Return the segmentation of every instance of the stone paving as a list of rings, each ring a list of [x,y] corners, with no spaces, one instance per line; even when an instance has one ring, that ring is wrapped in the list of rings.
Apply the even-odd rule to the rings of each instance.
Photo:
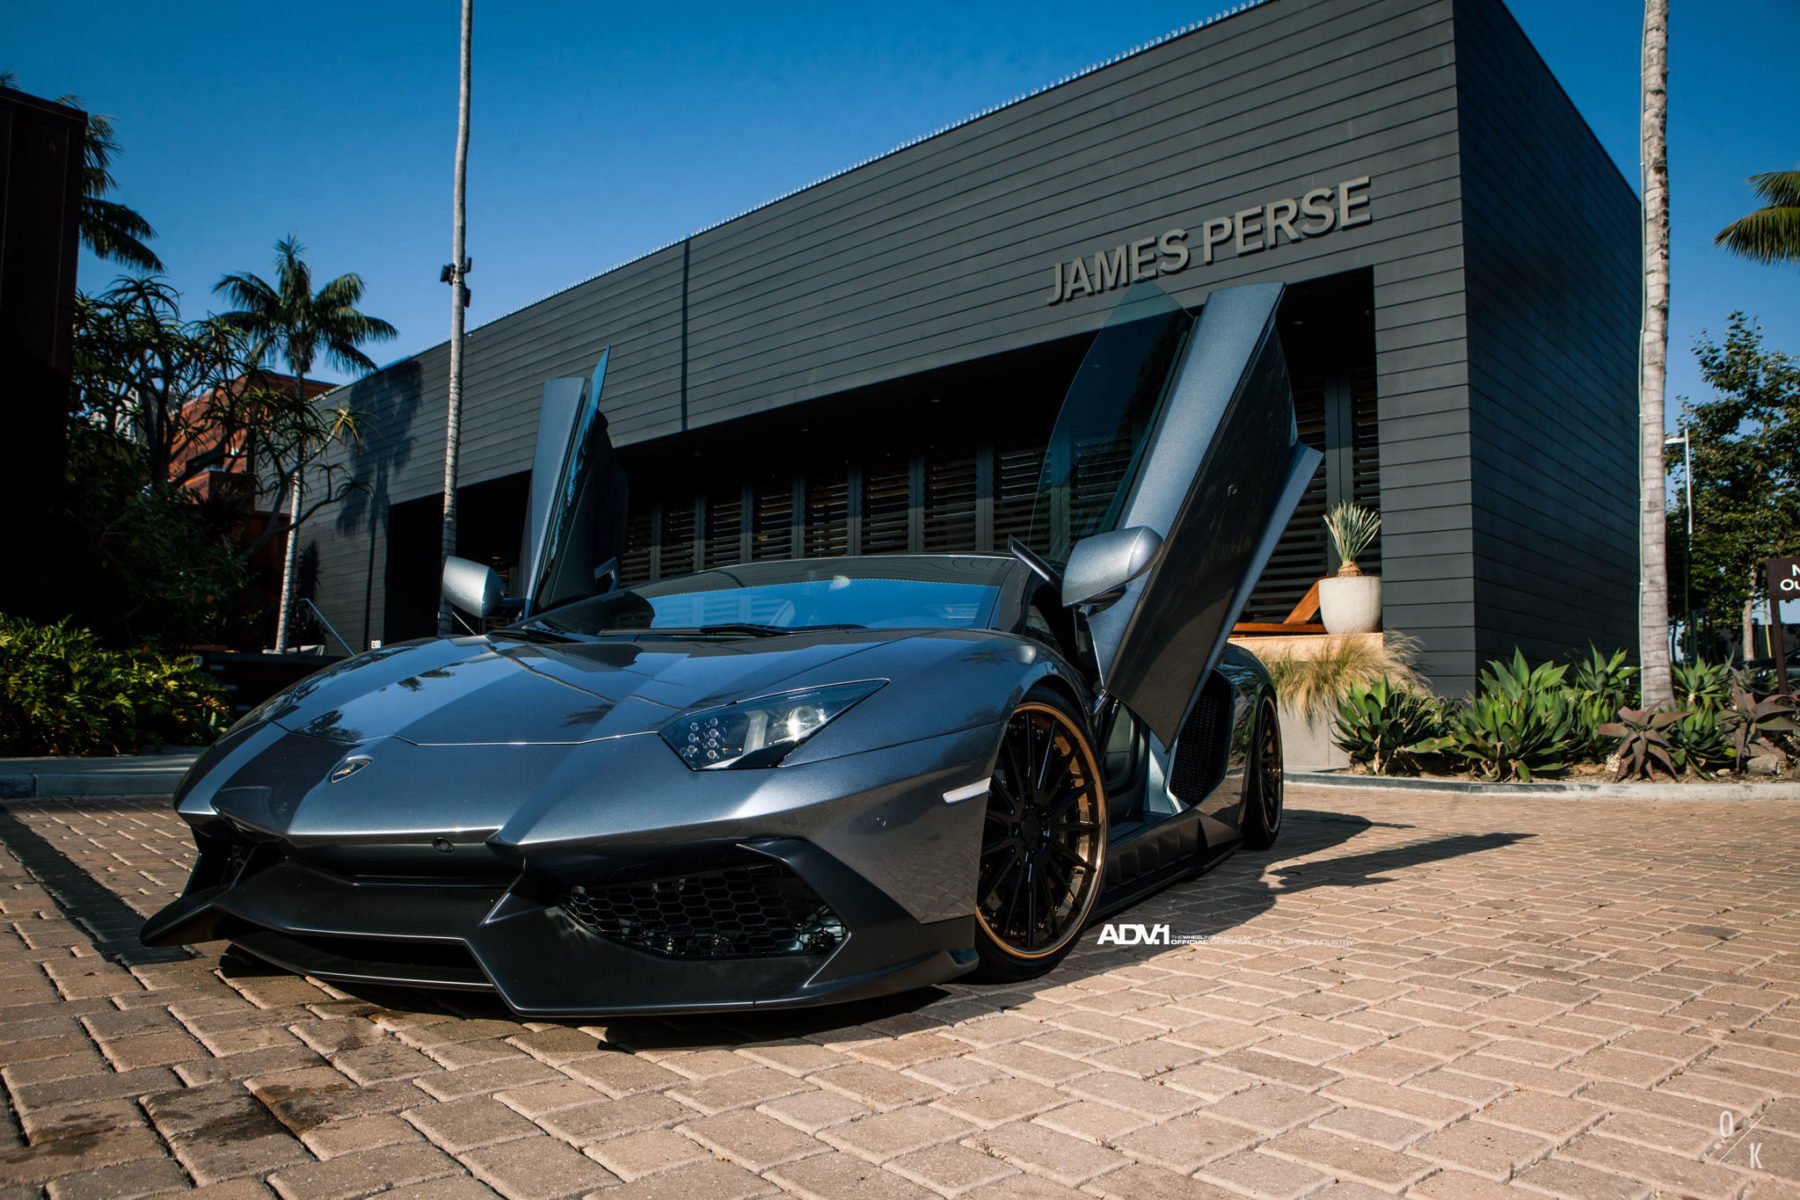
[[[162,799],[9,801],[0,823],[0,1197],[141,1197],[195,1189],[209,1197],[605,1197],[1005,1198],[1481,1198],[1489,1195],[1800,1197],[1800,804],[1509,799],[1291,788],[1289,824],[1275,852],[1239,858],[1115,917],[1113,932],[1167,924],[1174,945],[1122,945],[1096,928],[1062,968],[1031,986],[951,986],[881,1004],[759,1018],[571,1024],[520,1022],[492,1002],[392,992],[358,994],[220,958],[138,948],[134,923],[179,889],[191,851]]]

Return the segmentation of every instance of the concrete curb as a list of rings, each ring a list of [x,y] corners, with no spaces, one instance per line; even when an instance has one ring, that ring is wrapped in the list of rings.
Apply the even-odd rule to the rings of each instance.
[[[1800,800],[1800,781],[1761,783],[1685,783],[1565,782],[1493,783],[1320,772],[1287,771],[1286,780],[1296,784],[1335,788],[1435,792],[1468,795],[1520,798],[1562,796],[1587,799],[1690,800],[1727,801]]]
[[[200,752],[193,750],[158,755],[81,758],[36,758],[0,759],[0,799],[8,800],[77,797],[171,795]]]

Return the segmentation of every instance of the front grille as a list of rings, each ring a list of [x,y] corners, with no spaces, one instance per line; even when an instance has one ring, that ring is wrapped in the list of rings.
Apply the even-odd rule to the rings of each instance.
[[[817,894],[783,863],[760,862],[637,882],[575,887],[563,895],[562,908],[574,920],[608,940],[673,958],[706,959],[822,954],[837,948],[846,935],[842,922]]]

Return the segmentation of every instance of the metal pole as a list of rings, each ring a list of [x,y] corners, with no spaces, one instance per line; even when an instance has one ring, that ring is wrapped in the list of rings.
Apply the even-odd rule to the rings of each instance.
[[[1684,482],[1686,502],[1686,530],[1684,548],[1683,625],[1687,632],[1688,649],[1686,657],[1689,662],[1694,661],[1697,653],[1697,644],[1691,602],[1692,545],[1694,515],[1693,508],[1691,443],[1688,431],[1684,425],[1679,437],[1665,437],[1664,446],[1672,445],[1679,441],[1684,445]]]
[[[471,266],[466,256],[466,183],[470,114],[472,21],[473,0],[462,0],[459,99],[459,122],[456,146],[453,200],[453,260],[443,275],[452,292],[452,330],[449,345],[449,372],[443,490],[443,516],[440,567],[456,550],[457,494],[463,373],[464,314],[468,296],[465,278]],[[448,636],[452,631],[451,608],[447,598],[439,597],[437,635]]]
[[[1697,631],[1695,630],[1691,602],[1692,550],[1694,522],[1694,509],[1692,483],[1691,433],[1683,424],[1682,439],[1684,446],[1684,483],[1686,494],[1686,526],[1684,552],[1684,610],[1689,632],[1689,662],[1697,658]]]

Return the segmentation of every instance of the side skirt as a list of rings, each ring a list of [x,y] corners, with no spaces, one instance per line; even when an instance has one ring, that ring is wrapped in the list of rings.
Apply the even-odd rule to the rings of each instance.
[[[1235,852],[1236,842],[1216,849],[1207,846],[1198,810],[1191,810],[1129,834],[1109,846],[1106,884],[1089,920],[1089,925],[1130,905],[1171,884],[1209,869]]]

